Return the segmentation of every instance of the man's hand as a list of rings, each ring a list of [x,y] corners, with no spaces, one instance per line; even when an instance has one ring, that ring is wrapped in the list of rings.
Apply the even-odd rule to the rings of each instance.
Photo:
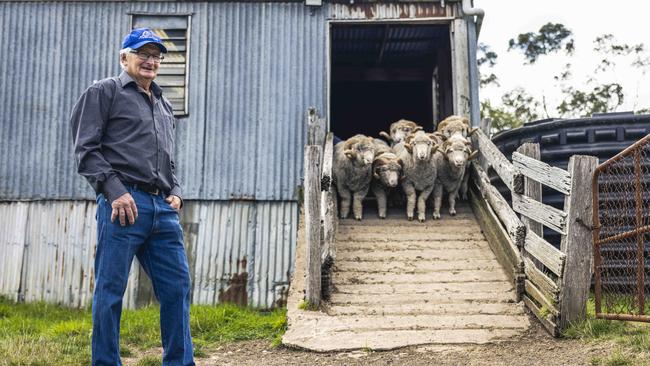
[[[165,201],[169,203],[171,207],[177,211],[180,211],[181,203],[182,202],[180,198],[178,196],[172,195],[170,195],[165,198]]]
[[[119,216],[119,221],[121,226],[125,226],[127,217],[130,225],[134,225],[136,218],[137,220],[138,212],[137,207],[130,193],[126,193],[114,200],[111,204],[112,207],[111,222],[114,222],[115,218]]]

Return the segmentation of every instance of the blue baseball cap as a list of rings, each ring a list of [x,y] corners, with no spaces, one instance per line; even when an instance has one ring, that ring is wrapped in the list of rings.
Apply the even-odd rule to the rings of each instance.
[[[134,49],[138,49],[146,44],[151,43],[157,45],[160,49],[163,54],[168,52],[166,48],[163,44],[161,40],[151,29],[147,28],[138,28],[133,30],[128,34],[125,37],[122,43],[122,49],[129,48]]]

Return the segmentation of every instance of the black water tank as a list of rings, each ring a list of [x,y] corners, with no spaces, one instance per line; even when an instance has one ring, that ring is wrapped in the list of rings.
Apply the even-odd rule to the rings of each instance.
[[[567,169],[569,157],[576,154],[583,155],[592,155],[598,157],[600,164],[640,139],[650,133],[650,114],[642,115],[627,113],[620,113],[598,114],[590,118],[570,119],[548,119],[527,123],[522,127],[500,132],[491,139],[509,160],[513,152],[522,144],[527,142],[540,143],[541,160],[555,167]],[[552,189],[544,187],[542,194],[543,202],[559,209],[563,209],[564,195]],[[544,228],[544,238],[555,246],[559,248],[560,242],[560,235],[548,228]],[[510,200],[510,194],[507,188],[495,175],[491,174],[492,182],[506,198]]]

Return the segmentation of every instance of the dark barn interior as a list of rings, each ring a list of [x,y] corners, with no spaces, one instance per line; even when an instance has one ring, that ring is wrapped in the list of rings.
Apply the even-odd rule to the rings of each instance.
[[[375,137],[383,130],[388,132],[391,123],[403,118],[415,121],[429,131],[433,129],[435,122],[453,113],[450,35],[448,25],[394,23],[366,25],[359,24],[345,25],[333,25],[331,29],[331,129],[338,138],[344,139],[359,133]]]

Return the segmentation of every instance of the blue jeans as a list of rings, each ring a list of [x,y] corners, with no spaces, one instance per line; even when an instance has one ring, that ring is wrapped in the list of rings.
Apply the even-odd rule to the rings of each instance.
[[[189,320],[190,292],[190,276],[183,243],[183,234],[180,226],[178,213],[165,201],[162,195],[155,196],[133,188],[128,188],[136,204],[138,211],[137,221],[132,225],[120,226],[118,217],[111,223],[111,206],[101,193],[98,197],[97,218],[98,239],[95,260],[95,285],[92,309],[93,326],[92,339],[92,365],[121,365],[119,354],[119,333],[122,302],[132,261],[135,255],[152,282],[155,295],[160,304],[160,325],[163,350],[163,365],[194,365]]]

